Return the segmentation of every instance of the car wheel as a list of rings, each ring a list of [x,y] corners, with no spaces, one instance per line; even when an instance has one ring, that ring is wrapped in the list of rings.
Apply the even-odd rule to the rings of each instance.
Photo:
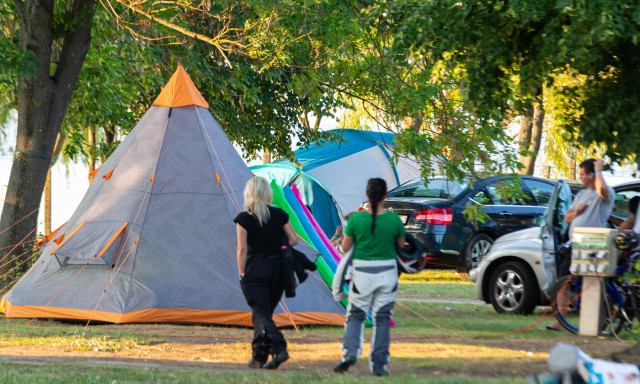
[[[488,290],[490,302],[494,308],[498,313],[531,314],[539,301],[540,293],[535,277],[525,264],[518,262],[508,262],[501,265],[495,270],[490,279]]]
[[[465,250],[461,266],[456,269],[460,277],[464,281],[470,281],[468,271],[478,266],[481,260],[488,251],[493,243],[493,239],[486,234],[478,233],[471,238]]]

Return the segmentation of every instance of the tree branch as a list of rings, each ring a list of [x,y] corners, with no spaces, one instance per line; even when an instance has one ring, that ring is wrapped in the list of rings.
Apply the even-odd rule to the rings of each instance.
[[[139,14],[144,16],[157,23],[181,33],[192,38],[197,39],[212,45],[216,48],[223,57],[226,63],[232,68],[233,67],[222,46],[222,42],[232,43],[235,45],[242,46],[238,43],[225,40],[218,37],[213,38],[194,32],[156,16],[148,12],[138,5],[126,0],[114,0],[116,1],[129,9]]]

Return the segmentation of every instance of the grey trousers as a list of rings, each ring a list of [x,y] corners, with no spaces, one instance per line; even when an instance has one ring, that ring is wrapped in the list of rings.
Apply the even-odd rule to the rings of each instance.
[[[390,339],[390,320],[398,291],[398,276],[396,259],[391,260],[375,260],[371,261],[359,260],[353,260],[353,273],[349,293],[349,304],[347,310],[347,317],[343,342],[343,357],[353,357],[358,359],[362,351],[363,335],[364,326],[367,315],[371,309],[374,326],[371,342],[370,367],[386,368],[390,361],[389,347]]]

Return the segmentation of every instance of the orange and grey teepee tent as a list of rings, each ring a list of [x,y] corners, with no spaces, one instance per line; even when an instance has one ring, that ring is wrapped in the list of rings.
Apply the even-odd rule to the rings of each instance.
[[[117,323],[134,322],[192,322],[251,326],[251,314],[237,282],[235,217],[243,206],[242,190],[252,175],[208,109],[208,105],[183,68],[179,67],[154,103],[131,132],[97,172],[93,182],[71,219],[41,246],[42,254],[36,263],[2,300],[2,308],[8,317],[43,317],[98,320]],[[275,315],[276,323],[281,326],[296,324],[320,324],[343,325],[344,309],[332,300],[329,289],[316,275],[299,287],[296,298],[283,300]]]

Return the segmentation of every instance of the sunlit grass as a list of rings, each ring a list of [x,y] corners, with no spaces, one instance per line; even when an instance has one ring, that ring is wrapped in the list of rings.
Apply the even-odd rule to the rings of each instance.
[[[147,342],[138,339],[124,338],[111,339],[106,337],[94,337],[86,338],[82,336],[52,337],[54,336],[44,337],[24,337],[10,336],[10,337],[0,337],[0,348],[20,346],[35,346],[57,348],[64,350],[91,351],[118,351],[129,348],[134,348],[141,345],[145,345]]]
[[[401,282],[415,282],[438,283],[453,283],[466,284],[470,285],[471,283],[467,282],[463,282],[460,278],[457,272],[453,270],[431,270],[429,269],[417,274],[403,274],[399,277]]]

